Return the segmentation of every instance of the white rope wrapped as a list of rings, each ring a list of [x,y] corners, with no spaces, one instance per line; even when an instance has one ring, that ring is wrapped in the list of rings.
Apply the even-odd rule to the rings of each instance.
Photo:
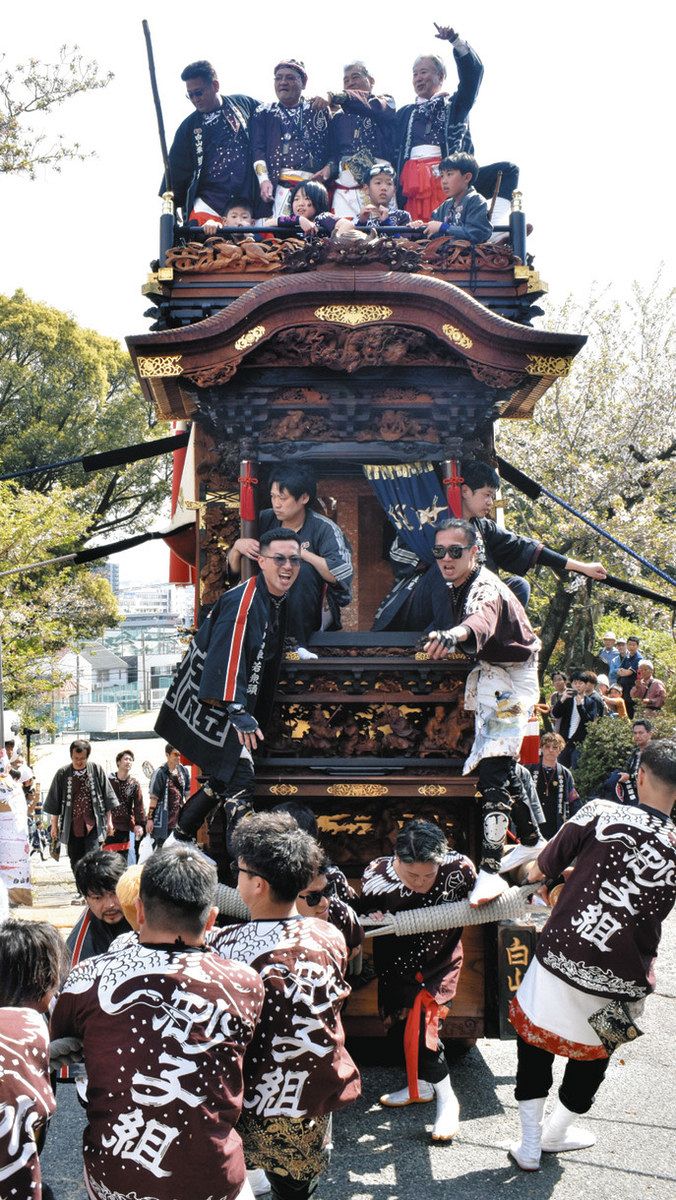
[[[383,919],[373,928],[365,930],[365,938],[394,935],[399,937],[500,921],[521,916],[526,910],[527,898],[540,887],[540,882],[513,887],[494,900],[475,908],[469,904],[469,900],[394,913],[385,913]],[[362,923],[368,922],[369,917],[362,917]],[[374,896],[374,905],[378,902]]]
[[[237,890],[219,883],[216,890],[216,903],[220,915],[238,920],[250,921],[251,917],[250,912]]]

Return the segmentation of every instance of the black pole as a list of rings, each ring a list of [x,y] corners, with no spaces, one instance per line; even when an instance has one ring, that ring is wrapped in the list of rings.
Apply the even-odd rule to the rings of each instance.
[[[522,209],[522,193],[515,190],[512,194],[512,202],[509,223],[511,244],[514,255],[520,260],[522,264],[526,266],[526,242],[527,236],[525,215]]]
[[[160,268],[165,267],[167,251],[173,246],[174,228],[174,207],[170,165],[160,98],[157,83],[151,37],[148,22],[144,19],[142,24],[146,45],[150,80],[157,121],[160,144],[164,167],[164,187],[162,213],[160,218],[159,257]]]

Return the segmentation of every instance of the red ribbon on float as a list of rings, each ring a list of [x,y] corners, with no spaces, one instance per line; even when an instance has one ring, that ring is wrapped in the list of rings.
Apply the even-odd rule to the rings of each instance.
[[[238,481],[240,486],[240,514],[242,521],[255,521],[256,517],[255,500],[254,487],[259,483],[258,479],[253,476],[251,462],[245,460],[242,464],[244,474],[240,476]]]
[[[446,489],[448,507],[455,518],[462,518],[462,502],[461,487],[464,482],[464,478],[460,475],[458,460],[450,460],[451,466],[451,476],[443,478],[443,484]]]

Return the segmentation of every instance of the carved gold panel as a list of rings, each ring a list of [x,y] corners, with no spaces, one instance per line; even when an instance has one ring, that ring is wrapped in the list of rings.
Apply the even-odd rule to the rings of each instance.
[[[150,356],[138,357],[137,364],[139,375],[143,378],[176,377],[183,374],[182,355]]]
[[[266,331],[264,325],[258,325],[248,330],[235,341],[234,346],[237,351],[243,351],[248,349],[255,344],[264,336]]]
[[[326,790],[328,795],[344,797],[375,797],[389,794],[389,789],[384,785],[368,783],[361,784],[357,783],[338,783],[329,785]]]
[[[297,786],[289,783],[283,783],[271,785],[269,790],[272,794],[284,796],[297,794],[299,790]]]
[[[331,305],[323,306],[315,310],[315,316],[318,320],[346,325],[352,327],[371,322],[382,321],[392,316],[393,310],[387,306],[351,304],[353,305]]]
[[[470,349],[473,345],[473,340],[459,328],[449,324],[444,324],[442,328],[444,333],[451,342],[465,349]]]
[[[417,790],[419,795],[431,797],[434,796],[443,796],[447,795],[447,789],[445,786],[436,784],[421,785]]]
[[[570,372],[573,360],[571,356],[555,356],[533,355],[528,354],[527,359],[526,372],[531,375],[535,375],[559,377],[566,377]]]

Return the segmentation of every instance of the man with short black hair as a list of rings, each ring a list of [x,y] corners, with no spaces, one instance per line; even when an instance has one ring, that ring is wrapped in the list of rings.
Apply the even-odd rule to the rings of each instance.
[[[222,961],[205,945],[205,934],[216,921],[216,871],[198,851],[176,848],[157,852],[144,866],[136,906],[140,932],[119,954],[113,950],[71,970],[52,1016],[52,1038],[81,1038],[88,1077],[87,1126],[83,1139],[86,1189],[92,1200],[131,1200],[135,1197],[189,1197],[193,1200],[251,1200],[239,1135],[235,1129],[241,1110],[243,1058],[261,1013],[264,986],[254,971],[240,963]],[[119,1053],[129,1045],[133,1053]]]
[[[184,219],[203,224],[211,220],[220,222],[233,197],[243,198],[252,204],[254,197],[254,180],[250,141],[250,122],[259,101],[247,95],[220,96],[216,71],[206,59],[188,64],[181,74],[181,80],[185,83],[187,96],[196,110],[178,127],[169,154],[172,189],[176,206],[183,210]],[[161,194],[166,190],[167,181],[163,180]]]
[[[635,701],[631,694],[637,680],[639,664],[643,658],[639,648],[639,638],[635,635],[631,635],[627,638],[626,653],[623,657],[617,672],[617,678],[622,689],[623,697],[629,717],[633,718],[635,711]]]
[[[287,813],[257,813],[240,822],[235,837],[238,889],[251,913],[252,921],[215,932],[210,941],[216,952],[237,962],[245,962],[258,971],[266,987],[264,1008],[245,1063],[245,1090],[240,1128],[248,1167],[267,1172],[274,1200],[305,1200],[315,1191],[320,1173],[327,1165],[330,1146],[331,1115],[360,1096],[360,1074],[346,1050],[340,1012],[350,990],[345,981],[348,957],[343,935],[328,922],[298,915],[296,898],[314,879],[321,861],[321,848]]]
[[[500,579],[477,563],[476,531],[469,521],[450,518],[437,528],[433,553],[447,591],[451,618],[448,628],[428,630],[425,648],[431,659],[442,659],[459,650],[478,663],[466,680],[465,709],[475,712],[475,739],[464,766],[465,775],[478,766],[479,792],[482,798],[483,830],[479,876],[468,900],[474,906],[489,902],[507,889],[499,874],[535,857],[543,841],[529,809],[516,766],[528,720],[539,697],[537,663],[540,644],[519,601]],[[503,858],[503,851],[510,815],[515,824],[521,844]]]
[[[149,786],[149,805],[145,831],[152,837],[155,848],[160,848],[174,830],[188,798],[190,789],[190,771],[180,760],[180,751],[168,743],[165,747],[165,763],[156,769],[151,778]]]
[[[83,739],[76,739],[70,745],[71,764],[58,769],[52,780],[42,811],[51,816],[51,841],[66,847],[73,872],[77,863],[87,851],[100,847],[113,830],[111,813],[119,803],[103,768],[90,762],[91,744]]]
[[[634,749],[629,757],[625,770],[613,772],[609,779],[610,788],[621,802],[634,806],[639,803],[637,783],[638,779],[638,772],[642,759],[643,752],[654,737],[654,726],[648,718],[639,718],[632,723],[632,737],[634,744]]]
[[[142,792],[140,782],[130,774],[135,759],[132,749],[123,749],[116,754],[116,771],[109,774],[109,782],[119,802],[118,808],[113,811],[113,835],[108,840],[108,847],[120,853],[126,861],[128,857],[131,837],[142,838],[146,819]]]
[[[288,598],[287,634],[305,648],[312,633],[321,629],[341,629],[340,609],[350,603],[352,596],[351,586],[353,571],[350,545],[338,525],[311,507],[316,499],[317,484],[314,471],[307,464],[273,464],[270,480],[271,508],[261,510],[258,529],[261,535],[280,528],[290,529],[298,535],[301,561],[299,575]],[[252,538],[238,538],[228,553],[228,571],[236,578],[240,575],[242,555],[258,563],[259,541]]]
[[[582,670],[572,670],[570,677],[570,685],[552,707],[552,716],[559,720],[559,731],[565,742],[565,746],[559,757],[562,766],[575,769],[579,757],[580,749],[586,735],[588,725],[594,720],[595,707],[587,694],[588,673]]]
[[[223,594],[201,624],[175,674],[157,719],[155,730],[203,771],[203,786],[184,807],[174,831],[174,839],[192,839],[207,816],[219,803],[236,794],[253,795],[253,752],[264,738],[263,729],[270,715],[284,648],[287,594],[297,579],[301,563],[299,537],[294,531],[282,528],[263,533],[259,540],[258,575]],[[218,858],[221,848],[214,847],[212,851]]]
[[[116,937],[130,931],[131,927],[126,920],[116,893],[116,885],[126,869],[126,862],[121,854],[111,851],[98,849],[86,853],[75,866],[75,879],[78,890],[87,907],[66,939],[66,944],[70,953],[72,967],[87,958],[106,952]]]

